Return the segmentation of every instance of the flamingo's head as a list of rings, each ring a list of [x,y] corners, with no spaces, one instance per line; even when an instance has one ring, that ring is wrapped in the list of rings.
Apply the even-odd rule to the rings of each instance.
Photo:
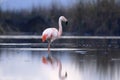
[[[66,22],[67,25],[68,23],[68,21],[64,16],[60,16],[60,18],[58,18],[64,22]]]
[[[47,40],[47,35],[45,34],[43,35],[42,36],[42,42],[45,42],[46,38]]]

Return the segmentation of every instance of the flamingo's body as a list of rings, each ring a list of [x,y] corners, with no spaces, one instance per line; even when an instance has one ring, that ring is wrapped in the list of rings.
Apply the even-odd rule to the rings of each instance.
[[[57,29],[55,28],[48,28],[46,29],[45,29],[42,35],[42,40],[43,42],[48,39],[50,39],[51,42],[58,38],[59,38],[59,33]]]
[[[43,31],[42,36],[42,42],[46,42],[44,41],[48,40],[48,53],[49,51],[51,41],[52,42],[56,39],[57,39],[61,36],[62,32],[62,21],[67,23],[67,19],[63,16],[60,16],[59,19],[58,23],[59,25],[59,29],[58,30],[55,28],[48,28]]]

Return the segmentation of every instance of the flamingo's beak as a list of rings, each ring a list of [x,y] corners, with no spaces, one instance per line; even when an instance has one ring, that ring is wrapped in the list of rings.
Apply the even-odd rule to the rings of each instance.
[[[42,38],[42,42],[45,42],[47,35],[43,35]]]
[[[66,21],[66,25],[68,25],[68,21]]]

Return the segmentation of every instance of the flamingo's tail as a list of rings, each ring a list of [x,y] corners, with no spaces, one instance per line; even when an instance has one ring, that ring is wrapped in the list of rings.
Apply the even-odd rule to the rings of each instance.
[[[47,35],[45,34],[43,35],[42,36],[42,42],[46,42],[45,41],[47,37]]]

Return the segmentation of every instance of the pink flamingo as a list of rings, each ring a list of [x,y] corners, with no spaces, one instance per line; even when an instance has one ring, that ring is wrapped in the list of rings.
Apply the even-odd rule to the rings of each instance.
[[[48,52],[50,52],[50,46],[51,42],[52,42],[56,39],[57,39],[61,36],[62,32],[62,20],[64,23],[65,21],[67,25],[68,21],[67,20],[64,16],[60,16],[59,19],[58,23],[59,25],[59,30],[58,30],[55,28],[48,28],[43,31],[42,36],[42,42],[46,42],[44,41],[48,40]]]
[[[44,41],[48,40],[48,52],[49,53],[50,53],[50,46],[51,42],[52,42],[56,39],[57,39],[61,36],[62,32],[62,20],[64,23],[65,21],[67,25],[68,21],[67,20],[64,16],[60,16],[59,19],[58,23],[59,25],[59,30],[58,30],[55,28],[48,28],[43,31],[42,36],[42,42],[46,42]],[[53,65],[56,61],[59,66],[59,78],[62,80],[63,80],[67,77],[67,73],[66,71],[65,76],[62,76],[61,73],[62,69],[62,65],[61,61],[58,60],[54,58],[49,54],[48,53],[48,58],[47,56],[47,58],[43,56],[42,58],[42,62],[45,64],[49,64],[47,63],[49,62]]]

